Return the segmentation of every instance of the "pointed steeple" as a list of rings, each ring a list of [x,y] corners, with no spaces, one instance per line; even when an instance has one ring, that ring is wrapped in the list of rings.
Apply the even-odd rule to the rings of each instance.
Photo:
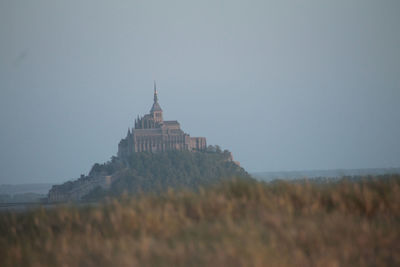
[[[162,110],[158,102],[158,92],[156,87],[156,83],[154,80],[154,102],[152,107],[150,111],[151,115],[152,114],[155,112],[162,112]]]
[[[158,101],[158,94],[156,86],[156,82],[154,79],[154,103],[157,103]]]
[[[154,102],[150,111],[150,113],[152,116],[155,122],[162,122],[163,120],[162,110],[158,102],[158,94],[155,80],[154,83]]]

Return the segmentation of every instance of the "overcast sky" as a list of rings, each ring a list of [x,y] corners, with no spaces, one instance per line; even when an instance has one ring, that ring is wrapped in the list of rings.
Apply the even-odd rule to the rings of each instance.
[[[153,79],[157,80],[160,104],[164,111],[164,119],[179,120],[184,131],[194,136],[206,136],[209,144],[217,144],[232,151],[236,160],[248,171],[270,171],[351,168],[400,167],[400,0],[350,0],[257,1],[241,0],[161,1],[37,0],[0,0],[0,183],[60,182],[79,177],[81,173],[87,174],[94,162],[104,162],[117,153],[117,144],[125,135],[137,115],[150,112],[153,96]]]

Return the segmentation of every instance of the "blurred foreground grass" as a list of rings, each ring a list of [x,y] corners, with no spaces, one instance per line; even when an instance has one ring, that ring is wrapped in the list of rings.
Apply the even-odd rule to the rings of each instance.
[[[79,207],[65,206],[47,210],[40,209],[23,213],[0,213],[0,266],[231,266],[400,266],[400,176],[393,175],[361,182],[343,182],[328,184],[290,183],[280,182],[269,184],[239,181],[223,184],[197,193],[185,192],[169,192],[159,196],[124,197],[119,200],[112,200],[95,207]]]

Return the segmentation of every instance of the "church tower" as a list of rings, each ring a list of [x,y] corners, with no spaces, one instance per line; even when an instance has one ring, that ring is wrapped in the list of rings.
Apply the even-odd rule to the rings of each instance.
[[[156,86],[156,82],[154,80],[154,102],[152,107],[150,111],[150,114],[153,118],[155,122],[162,123],[163,121],[163,112],[158,102],[158,94]]]
[[[137,152],[162,152],[172,150],[204,151],[207,147],[206,138],[202,137],[192,137],[181,129],[178,121],[174,120],[168,120],[164,121],[163,116],[163,111],[158,102],[158,94],[155,81],[154,83],[154,101],[150,111],[150,113],[136,119],[133,129],[129,128],[126,138],[122,139],[118,147],[118,157],[125,158]]]

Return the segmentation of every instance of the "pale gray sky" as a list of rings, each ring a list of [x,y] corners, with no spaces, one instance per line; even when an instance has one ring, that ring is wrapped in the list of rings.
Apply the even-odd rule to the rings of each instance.
[[[107,161],[117,150],[117,145],[137,115],[147,113],[152,105],[152,82],[157,79],[160,103],[166,119],[177,119],[184,130],[193,136],[206,136],[209,144],[217,144],[229,149],[248,171],[382,167],[400,167],[400,1],[342,0],[266,1],[209,0],[195,1],[182,0],[164,1],[34,0],[0,0],[0,183],[59,182],[78,177],[82,173],[87,173],[94,163]]]

